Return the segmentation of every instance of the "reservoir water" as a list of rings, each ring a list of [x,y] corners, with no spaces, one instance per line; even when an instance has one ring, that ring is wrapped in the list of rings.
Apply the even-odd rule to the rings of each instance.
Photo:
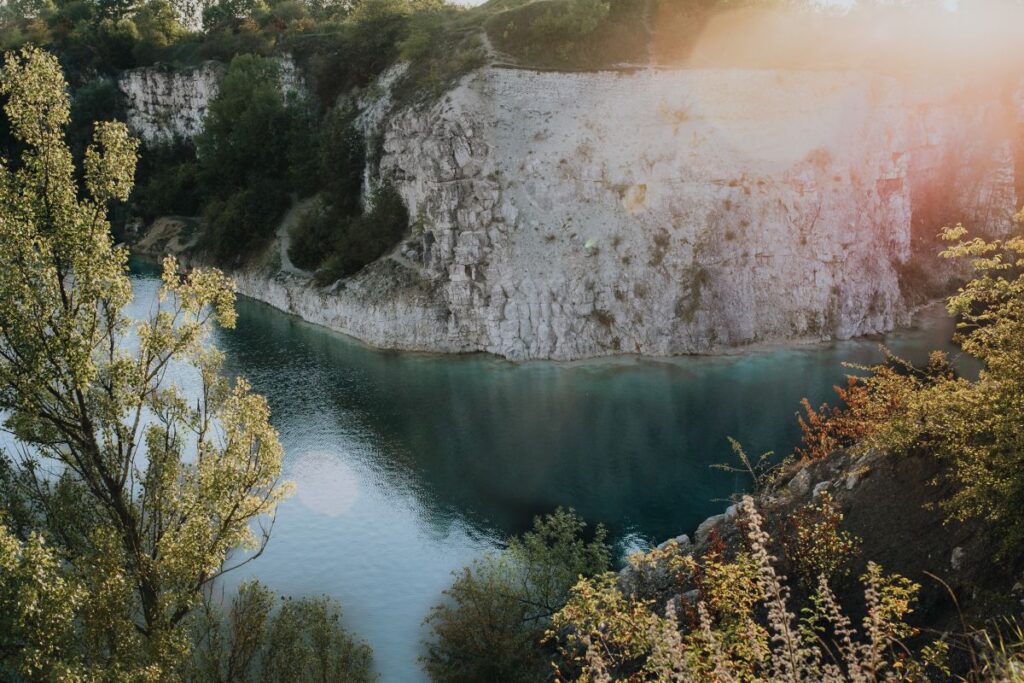
[[[216,332],[213,342],[225,352],[228,372],[245,376],[267,398],[286,453],[285,477],[297,483],[297,494],[282,505],[265,555],[228,576],[226,592],[246,578],[257,578],[279,592],[292,595],[327,594],[341,601],[346,625],[373,646],[376,666],[384,682],[424,680],[418,664],[423,618],[450,582],[452,572],[530,525],[532,517],[562,506],[575,508],[588,522],[609,526],[620,553],[691,531],[701,520],[724,509],[723,499],[746,482],[709,466],[732,460],[727,436],[737,438],[751,452],[789,452],[799,436],[795,415],[802,396],[816,404],[833,398],[832,385],[843,382],[843,362],[870,363],[881,360],[880,342],[918,362],[933,348],[950,349],[951,322],[939,311],[922,317],[918,327],[879,339],[790,347],[725,356],[646,360],[632,358],[566,363],[536,362],[517,364],[485,356],[447,356],[379,351],[248,300],[239,300],[237,329]],[[144,316],[155,302],[159,280],[150,268],[140,267],[134,274],[133,315]]]

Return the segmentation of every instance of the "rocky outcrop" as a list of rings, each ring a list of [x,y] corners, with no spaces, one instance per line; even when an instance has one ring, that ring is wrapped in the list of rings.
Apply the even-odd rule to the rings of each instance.
[[[209,103],[217,94],[220,82],[226,70],[223,64],[210,61],[189,69],[179,69],[161,66],[135,69],[124,72],[118,80],[118,86],[125,99],[128,125],[132,132],[148,143],[167,143],[177,139],[190,139],[200,132]]]
[[[885,331],[905,323],[921,292],[935,294],[952,274],[933,259],[939,226],[959,221],[991,235],[1008,231],[1018,202],[1016,160],[1020,107],[1008,91],[979,91],[958,83],[910,84],[867,72],[691,69],[557,73],[489,67],[478,70],[433,102],[394,111],[387,88],[402,72],[394,70],[360,99],[373,162],[367,185],[387,178],[397,186],[412,215],[411,235],[393,254],[346,281],[321,290],[295,274],[279,277],[265,271],[239,274],[240,290],[310,320],[383,347],[458,352],[483,351],[515,359],[567,359],[623,353],[658,355],[707,352],[755,343],[843,338]]]

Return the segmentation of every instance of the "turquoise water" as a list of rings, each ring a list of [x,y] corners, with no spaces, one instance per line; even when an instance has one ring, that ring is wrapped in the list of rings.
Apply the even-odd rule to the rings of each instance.
[[[226,353],[228,371],[246,376],[269,400],[286,453],[286,478],[297,482],[297,494],[281,506],[271,542],[262,557],[229,576],[225,589],[254,576],[278,591],[294,595],[326,593],[342,602],[345,624],[371,643],[383,682],[423,680],[418,664],[423,618],[450,581],[450,573],[530,524],[532,517],[563,505],[609,527],[621,552],[685,532],[724,507],[721,501],[745,482],[709,466],[732,460],[727,435],[739,439],[752,452],[790,450],[799,433],[794,415],[804,395],[816,403],[833,397],[831,387],[844,377],[843,361],[868,363],[880,360],[879,339],[787,348],[723,357],[690,357],[667,360],[616,359],[560,364],[541,362],[515,364],[483,356],[453,357],[378,351],[247,300],[241,300],[237,330],[217,332],[213,341]],[[933,348],[947,348],[952,324],[941,315],[930,315],[916,328],[884,339],[895,352],[920,361]],[[158,282],[154,275],[136,274],[134,312],[142,316],[153,303]]]

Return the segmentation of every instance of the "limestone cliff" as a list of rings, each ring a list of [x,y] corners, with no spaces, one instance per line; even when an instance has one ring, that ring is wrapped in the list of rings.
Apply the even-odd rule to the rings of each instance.
[[[619,352],[674,354],[792,338],[841,338],[887,330],[906,320],[907,307],[899,276],[912,256],[915,203],[936,187],[954,192],[960,219],[991,232],[1007,229],[1016,203],[1010,132],[1011,106],[998,99],[978,99],[947,87],[909,92],[899,83],[861,72],[692,70],[575,74],[493,69],[479,72],[428,109],[401,111],[386,123],[381,175],[395,179],[423,232],[404,253],[438,292],[440,346],[483,350],[514,358],[573,358]],[[953,179],[939,177],[963,164]]]
[[[128,125],[134,133],[148,143],[170,143],[176,138],[189,139],[200,132],[209,102],[215,97],[225,70],[225,66],[217,62],[206,62],[193,68],[180,70],[170,67],[150,67],[130,70],[123,73],[117,83],[125,99]]]
[[[569,359],[619,353],[680,354],[782,340],[841,338],[884,331],[906,322],[914,289],[947,279],[930,257],[939,223],[959,220],[992,234],[1008,230],[1017,202],[1015,157],[1019,108],[1009,93],[972,91],[966,84],[909,85],[867,72],[685,69],[562,73],[485,67],[430,104],[392,111],[384,87],[363,100],[367,132],[382,143],[372,179],[394,181],[414,217],[410,238],[390,256],[327,289],[316,289],[303,275],[256,270],[238,274],[240,292],[382,347],[460,352],[484,351],[516,359],[541,358]]]

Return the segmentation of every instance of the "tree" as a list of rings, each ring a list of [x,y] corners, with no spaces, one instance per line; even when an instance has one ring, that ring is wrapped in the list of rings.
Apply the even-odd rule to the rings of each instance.
[[[432,626],[434,639],[428,643],[424,664],[432,679],[438,681],[543,681],[551,671],[550,658],[543,645],[546,628],[550,625],[552,616],[563,607],[578,579],[605,571],[609,563],[609,549],[605,542],[605,530],[600,526],[589,543],[582,538],[585,525],[573,512],[560,509],[550,516],[535,519],[533,529],[519,538],[513,538],[504,553],[486,556],[458,573],[453,586],[445,592],[448,601],[435,607],[427,622]]]
[[[273,594],[258,583],[247,583],[241,586],[227,612],[208,606],[196,621],[196,650],[193,667],[185,677],[197,683],[283,683],[317,681],[356,683],[373,680],[370,647],[354,640],[339,627],[340,608],[327,598],[284,599],[275,612]]]
[[[185,31],[177,10],[168,0],[150,0],[138,8],[133,17],[133,21],[138,31],[139,38],[134,50],[136,60],[143,63],[154,61],[159,52],[173,45],[183,37]]]
[[[210,199],[205,212],[207,227],[205,239],[214,256],[225,262],[242,257],[269,241],[289,201],[289,192],[296,188],[293,170],[301,166],[293,153],[309,156],[309,122],[300,103],[286,100],[281,88],[278,65],[274,60],[253,55],[240,55],[233,59],[223,80],[217,97],[211,102],[202,133],[196,140],[201,185],[206,188]]]
[[[1019,513],[1024,503],[1024,374],[1024,235],[1018,233],[1001,240],[970,239],[962,225],[944,230],[943,239],[952,244],[942,254],[945,258],[969,259],[975,275],[948,301],[947,310],[959,320],[955,339],[966,352],[984,364],[976,380],[948,373],[934,377],[900,376],[888,379],[879,372],[867,380],[874,403],[897,393],[894,384],[902,394],[899,411],[864,438],[861,448],[879,448],[902,454],[915,447],[942,457],[948,465],[947,477],[956,485],[953,494],[940,504],[957,520],[982,519],[991,525],[993,536],[1000,539],[1004,550],[1014,557],[1024,545],[1024,521]]]
[[[131,297],[126,249],[113,246],[107,216],[109,203],[126,199],[131,189],[137,146],[121,123],[99,123],[84,156],[81,192],[63,132],[70,119],[66,86],[56,57],[28,48],[7,56],[0,82],[12,135],[24,147],[19,162],[0,165],[0,404],[16,447],[0,468],[2,569],[0,576],[1,651],[20,675],[34,679],[103,672],[117,680],[160,680],[188,654],[187,622],[207,585],[233,567],[225,563],[232,551],[244,547],[259,553],[269,536],[268,522],[289,486],[279,484],[282,450],[265,401],[242,378],[231,382],[220,375],[221,354],[203,343],[213,322],[229,328],[235,321],[233,284],[217,270],[199,270],[180,278],[174,259],[165,260],[160,306],[149,320],[134,324],[123,312]],[[200,389],[196,403],[163,381],[172,363],[190,368]]]

